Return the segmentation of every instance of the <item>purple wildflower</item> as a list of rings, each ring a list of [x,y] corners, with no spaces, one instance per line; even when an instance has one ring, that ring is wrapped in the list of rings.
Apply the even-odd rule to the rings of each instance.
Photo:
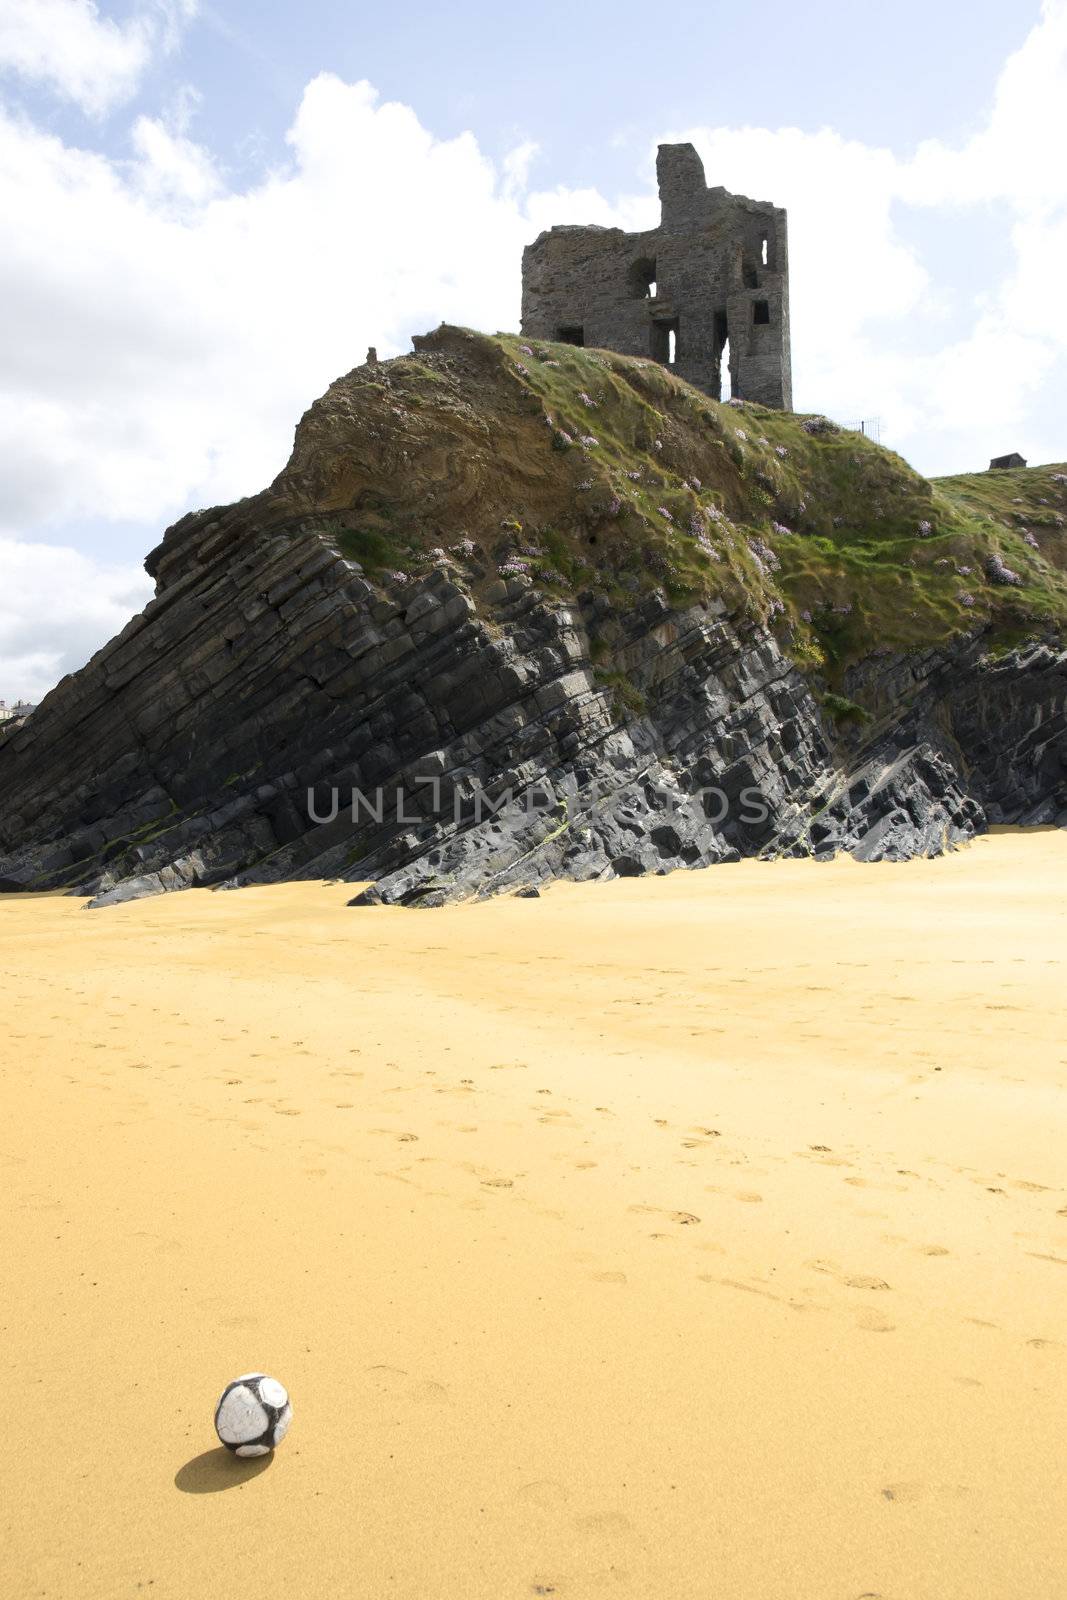
[[[780,562],[774,551],[760,537],[754,537],[748,541],[749,549],[757,565],[762,572],[779,570]]]
[[[1005,586],[1022,586],[1023,579],[1012,569],[1008,567],[999,553],[994,552],[987,559],[985,566],[986,577],[994,584]]]

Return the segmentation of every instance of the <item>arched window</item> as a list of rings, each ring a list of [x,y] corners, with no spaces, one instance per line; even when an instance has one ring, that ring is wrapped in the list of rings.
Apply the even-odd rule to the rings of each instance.
[[[656,298],[657,287],[656,276],[656,262],[654,258],[643,257],[633,262],[628,271],[628,286],[631,297],[641,299]]]

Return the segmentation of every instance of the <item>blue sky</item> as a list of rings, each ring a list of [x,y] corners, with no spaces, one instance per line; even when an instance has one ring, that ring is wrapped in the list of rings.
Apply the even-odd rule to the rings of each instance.
[[[659,10],[624,0],[518,9],[476,2],[380,7],[308,0],[300,6],[197,0],[0,0],[0,426],[7,469],[0,487],[0,697],[36,696],[102,642],[149,593],[139,560],[178,514],[259,489],[283,464],[299,413],[373,342],[388,355],[443,318],[492,328],[517,324],[521,245],[553,221],[655,223],[653,152],[660,138],[693,138],[710,181],[790,208],[795,403],[840,417],[880,416],[884,440],[928,474],[984,467],[991,453],[1017,448],[1037,461],[1067,457],[1067,314],[1055,287],[1067,274],[1067,1],[941,3],[681,4]]]
[[[527,138],[540,144],[538,182],[613,189],[632,185],[635,166],[664,127],[704,122],[834,128],[844,136],[909,152],[921,138],[964,139],[982,123],[1001,64],[1038,19],[1039,5],[982,0],[961,4],[898,0],[891,8],[862,0],[752,4],[685,0],[662,10],[624,0],[582,4],[545,0],[529,13],[496,3],[370,5],[321,0],[301,4],[233,3],[202,4],[184,30],[180,53],[159,58],[145,75],[140,93],[105,121],[98,134],[102,146],[122,155],[131,111],[152,114],[183,84],[192,83],[203,96],[196,131],[235,174],[250,178],[284,154],[284,137],[306,83],[325,70],[351,82],[369,78],[384,99],[404,101],[443,140],[472,128],[485,152],[497,159]],[[25,95],[43,121],[77,142],[85,133],[79,113],[29,88]],[[101,14],[121,20],[138,9],[129,4],[100,6]]]

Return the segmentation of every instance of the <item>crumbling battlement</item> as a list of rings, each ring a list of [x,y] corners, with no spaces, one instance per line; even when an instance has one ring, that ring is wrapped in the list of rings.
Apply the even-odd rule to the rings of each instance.
[[[787,410],[792,408],[789,329],[786,211],[706,185],[702,161],[692,144],[660,145],[656,164],[662,215],[660,227],[640,234],[594,226],[557,226],[539,236],[523,255],[522,331],[526,336],[603,347],[634,356],[652,356],[715,398],[722,398],[721,369],[726,350],[732,395]]]

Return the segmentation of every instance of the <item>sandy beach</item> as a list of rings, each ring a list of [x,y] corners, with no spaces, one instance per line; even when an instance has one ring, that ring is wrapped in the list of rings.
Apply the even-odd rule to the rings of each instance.
[[[350,884],[188,893],[88,914],[75,899],[10,897],[0,902],[0,967],[5,1016],[0,1095],[3,1429],[0,1477],[0,1593],[21,1597],[363,1597],[432,1600],[615,1597],[665,1600],[1034,1600],[1067,1592],[1067,1029],[1067,834],[995,834],[941,861],[892,865],[751,863],[430,912],[347,909]],[[257,1368],[289,1385],[296,1420],[275,1458],[241,1465],[216,1446],[211,1412],[226,1381]]]

